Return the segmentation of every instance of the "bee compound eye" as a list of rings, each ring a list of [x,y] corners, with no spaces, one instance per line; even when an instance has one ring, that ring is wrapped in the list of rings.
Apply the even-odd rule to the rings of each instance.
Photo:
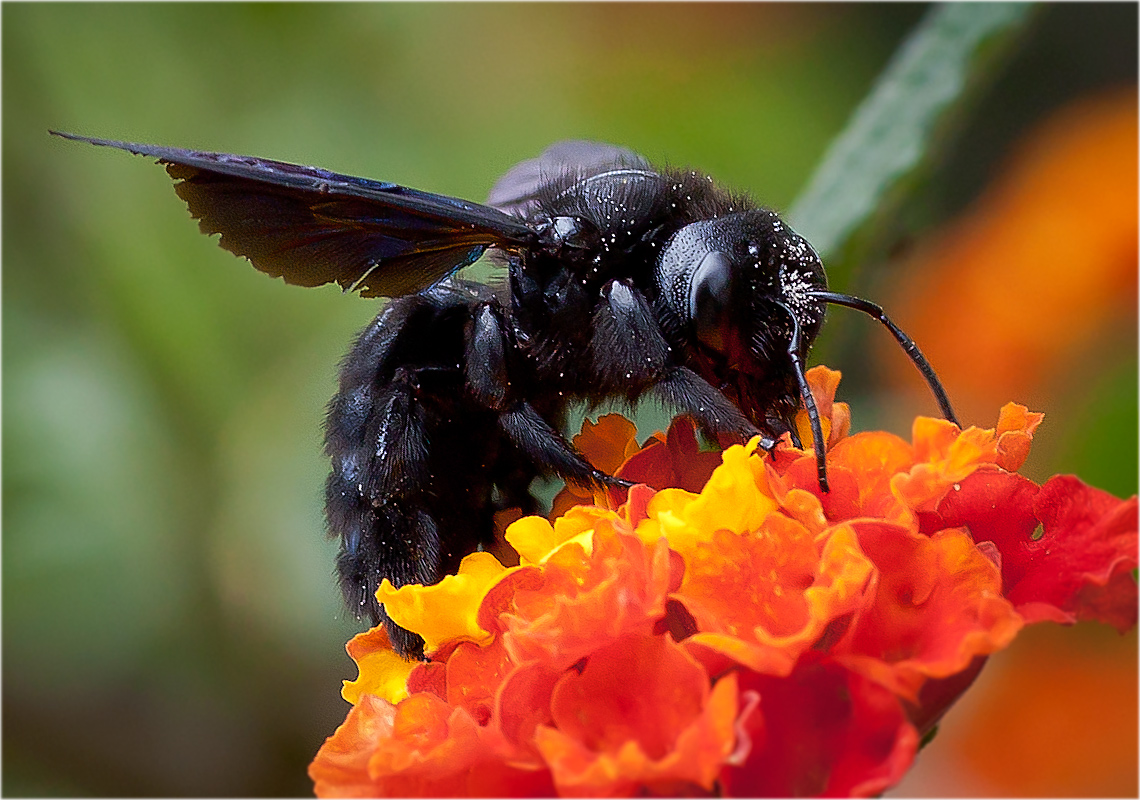
[[[698,339],[707,346],[719,352],[724,352],[730,330],[728,310],[732,289],[732,265],[727,254],[715,251],[706,254],[692,276],[689,298],[689,316],[693,323]]]

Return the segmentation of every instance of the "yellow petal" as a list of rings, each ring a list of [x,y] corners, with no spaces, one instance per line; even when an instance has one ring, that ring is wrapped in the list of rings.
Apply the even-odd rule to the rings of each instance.
[[[545,518],[537,516],[528,516],[517,520],[508,527],[505,533],[506,540],[519,555],[521,564],[537,564],[560,543],[556,537],[554,527]]]
[[[384,646],[369,644],[377,628],[357,635],[346,645],[349,653],[357,663],[359,674],[355,681],[343,681],[342,698],[356,706],[362,696],[368,694],[380,697],[394,704],[408,696],[406,683],[409,674],[418,662],[406,660],[397,654],[387,643],[386,634],[380,641]]]
[[[553,526],[544,518],[535,516],[522,518],[511,525],[505,533],[506,541],[518,552],[522,565],[543,563],[558,549],[568,544],[577,544],[588,554],[592,552],[592,533],[600,520],[617,521],[617,513],[595,506],[574,506],[556,520]]]
[[[758,439],[754,438],[747,446],[734,445],[723,452],[723,464],[715,470],[697,499],[686,506],[683,519],[691,526],[705,532],[706,536],[719,529],[741,532],[757,529],[768,515],[778,507],[768,489],[759,458],[753,458]]]
[[[483,644],[490,639],[490,634],[478,626],[476,619],[478,608],[487,591],[511,570],[502,566],[494,556],[486,552],[477,552],[464,557],[457,574],[447,576],[439,583],[429,586],[412,584],[396,588],[385,578],[377,592],[377,597],[391,618],[401,627],[419,634],[424,638],[426,652],[434,651],[444,641],[463,639]]]

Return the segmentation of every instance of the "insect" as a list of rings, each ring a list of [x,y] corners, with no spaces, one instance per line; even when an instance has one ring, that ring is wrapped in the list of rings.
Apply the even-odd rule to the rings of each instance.
[[[485,205],[377,181],[263,159],[121,142],[60,133],[63,137],[152,157],[164,165],[202,231],[270,276],[307,287],[336,282],[347,292],[392,298],[349,350],[327,413],[325,448],[333,467],[325,491],[329,532],[341,540],[336,572],[352,613],[385,624],[394,648],[407,658],[422,657],[423,641],[390,620],[374,596],[380,582],[433,584],[457,569],[461,557],[492,542],[494,512],[516,506],[529,514],[539,509],[530,487],[537,475],[553,475],[579,484],[628,485],[592,467],[562,435],[568,411],[574,403],[652,398],[693,418],[708,438],[723,443],[759,436],[769,453],[784,432],[800,447],[793,418],[802,403],[810,418],[820,489],[827,492],[826,460],[819,414],[804,377],[804,360],[822,325],[827,304],[845,305],[873,316],[888,328],[926,379],[946,418],[956,422],[944,389],[914,342],[872,302],[830,291],[817,252],[773,212],[720,188],[696,170],[658,170],[630,150],[606,144],[567,140],[514,167],[494,186]],[[503,286],[474,283],[455,274],[487,252],[506,269]]]

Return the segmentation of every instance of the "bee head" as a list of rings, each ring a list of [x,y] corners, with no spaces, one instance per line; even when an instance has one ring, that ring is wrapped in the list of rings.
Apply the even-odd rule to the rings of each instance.
[[[888,329],[926,379],[946,419],[958,424],[945,392],[933,370],[912,339],[894,324],[879,306],[863,299],[829,291],[822,263],[813,248],[769,210],[758,209],[729,214],[681,227],[662,251],[657,270],[658,289],[667,308],[684,327],[698,355],[696,361],[704,376],[735,400],[757,426],[776,434],[787,429],[798,446],[799,440],[792,419],[801,402],[810,419],[822,490],[827,491],[826,467],[820,417],[805,377],[804,362],[822,324],[827,303],[848,306],[876,318]]]
[[[792,365],[789,361],[792,339],[796,338],[796,355],[804,359],[823,322],[825,304],[810,294],[828,288],[821,260],[808,243],[783,223],[775,213],[762,209],[733,213],[681,227],[662,251],[657,272],[658,287],[667,306],[686,328],[690,337],[704,356],[719,364],[723,370],[788,385]],[[789,390],[798,391],[797,381],[791,380]]]

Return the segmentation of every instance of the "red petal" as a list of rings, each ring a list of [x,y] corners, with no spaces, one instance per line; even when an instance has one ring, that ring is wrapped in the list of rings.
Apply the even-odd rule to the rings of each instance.
[[[740,723],[752,746],[741,765],[725,769],[721,782],[727,795],[791,797],[816,796],[876,796],[899,781],[910,766],[917,750],[918,736],[898,699],[885,688],[830,661],[803,662],[788,678],[778,678],[743,670],[740,677],[742,698],[749,691],[760,694],[759,708]]]
[[[1122,501],[1071,476],[1056,476],[1040,487],[1019,475],[983,469],[961,482],[959,491],[949,493],[940,503],[934,520],[927,519],[924,525],[967,526],[976,541],[992,541],[1001,553],[1004,593],[1028,621],[1052,620],[1062,622],[1096,618],[1125,631],[1137,622],[1137,585],[1129,572],[1137,566],[1137,498]],[[1033,535],[1040,523],[1044,533],[1034,541]]]
[[[662,442],[660,433],[647,441],[643,449],[631,455],[614,474],[636,484],[644,484],[654,489],[679,488],[696,493],[700,492],[712,473],[721,463],[721,451],[703,451],[696,435],[696,426],[688,416],[675,418]],[[610,488],[609,495],[611,506],[616,507],[625,501],[625,490],[618,488]]]
[[[1064,562],[1064,573],[1058,580],[1050,580],[1039,573],[1026,576],[1018,588],[1019,592],[1049,595],[1052,602],[1079,619],[1097,619],[1111,624],[1123,633],[1137,623],[1137,584],[1131,573],[1137,566],[1137,500],[1135,496],[1123,502],[1107,493],[1088,486],[1073,476],[1055,476],[1043,485],[1034,505],[1034,511],[1044,526],[1044,534],[1039,542],[1048,558]]]
[[[947,678],[968,668],[973,659],[1006,647],[1024,623],[1011,604],[1001,596],[1000,572],[963,531],[947,529],[928,537],[892,523],[864,520],[851,523],[858,530],[860,546],[878,569],[879,579],[873,602],[859,611],[848,632],[831,652],[845,665],[883,684],[913,703],[927,680]]]

